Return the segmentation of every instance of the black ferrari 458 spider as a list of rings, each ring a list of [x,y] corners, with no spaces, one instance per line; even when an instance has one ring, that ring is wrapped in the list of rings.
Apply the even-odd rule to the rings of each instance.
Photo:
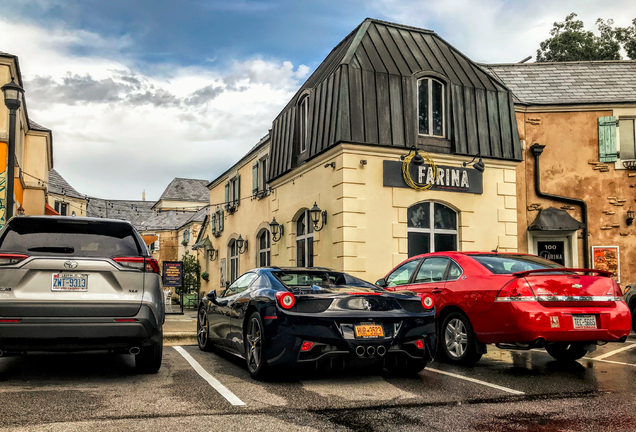
[[[349,366],[383,366],[390,371],[400,373],[415,373],[420,371],[434,358],[436,342],[434,304],[431,296],[420,297],[412,292],[390,292],[347,274],[320,268],[279,268],[272,267],[254,269],[242,275],[221,294],[211,291],[200,303],[198,311],[198,343],[201,350],[208,351],[214,346],[239,354],[245,358],[251,377],[262,378],[270,368],[305,364],[317,368],[343,368]]]

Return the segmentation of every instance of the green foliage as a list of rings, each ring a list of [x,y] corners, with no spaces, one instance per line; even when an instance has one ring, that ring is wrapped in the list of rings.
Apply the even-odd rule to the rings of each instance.
[[[201,268],[200,264],[195,256],[189,254],[187,250],[182,257],[183,267],[183,287],[177,289],[177,294],[181,294],[198,293],[201,285],[200,276],[201,278]]]
[[[551,37],[540,43],[540,47],[537,51],[537,62],[554,62],[600,60],[622,60],[620,52],[622,46],[630,59],[636,59],[636,18],[631,27],[623,28],[613,28],[613,20],[598,19],[596,23],[599,35],[591,31],[585,31],[583,21],[574,19],[578,14],[572,13],[566,17],[564,22],[555,22],[553,28],[550,32]]]
[[[208,272],[206,271],[205,271],[201,273],[201,278],[202,278],[207,281],[209,281],[209,276],[210,276]]]

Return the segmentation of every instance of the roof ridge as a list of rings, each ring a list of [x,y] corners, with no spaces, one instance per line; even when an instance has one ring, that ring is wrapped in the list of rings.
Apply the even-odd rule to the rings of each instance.
[[[588,64],[599,64],[608,63],[627,64],[631,64],[636,63],[636,60],[584,60],[580,61],[575,61],[553,62],[541,62],[519,63],[495,63],[491,64],[487,63],[478,63],[479,65],[487,67],[508,66],[532,66],[555,65],[565,65]]]
[[[367,18],[363,21],[365,22],[367,21],[377,23],[407,30],[411,30],[428,33],[429,34],[437,34],[435,31],[418,27],[401,24],[382,20],[373,18]]]

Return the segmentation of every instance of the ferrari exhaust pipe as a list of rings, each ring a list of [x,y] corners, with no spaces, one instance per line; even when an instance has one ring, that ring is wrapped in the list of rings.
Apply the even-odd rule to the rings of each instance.
[[[138,347],[133,347],[129,349],[129,354],[136,355],[140,353],[140,348]]]
[[[368,346],[366,351],[369,356],[373,356],[376,352],[376,348],[373,346]]]
[[[377,349],[377,354],[382,357],[383,356],[386,354],[386,348],[382,345],[380,345]]]
[[[356,346],[355,352],[359,357],[363,356],[365,352],[365,348],[362,346],[358,346],[357,348]]]

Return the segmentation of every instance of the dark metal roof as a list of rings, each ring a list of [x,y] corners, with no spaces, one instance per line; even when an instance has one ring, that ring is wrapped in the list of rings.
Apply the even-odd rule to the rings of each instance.
[[[535,221],[527,229],[531,231],[575,231],[584,228],[584,224],[575,219],[565,210],[550,207],[545,209],[540,210]]]
[[[203,223],[208,214],[209,214],[210,207],[209,205],[205,207],[204,207],[193,213],[191,217],[181,226],[178,228],[182,228],[182,227],[191,223]]]
[[[81,194],[76,190],[54,169],[49,171],[49,177],[48,190],[50,193],[83,199],[87,197]]]
[[[52,132],[51,129],[45,128],[47,127],[42,126],[35,122],[29,119],[29,129],[34,130],[46,132]]]
[[[484,157],[512,160],[522,160],[511,92],[500,82],[432,31],[367,18],[335,48],[306,82],[273,122],[269,179],[273,179],[280,176],[339,142],[349,142],[385,146],[410,147],[415,146],[435,152],[471,155],[479,153]],[[426,139],[418,136],[416,82],[420,75],[429,75],[447,82],[447,139]],[[307,94],[309,107],[308,123],[309,145],[307,154],[299,155],[298,140],[297,102]]]
[[[535,105],[617,103],[636,102],[636,60],[631,61],[592,61],[543,63],[497,64],[484,65],[511,90],[522,104]]]
[[[175,178],[166,188],[160,198],[160,200],[192,201],[199,202],[209,202],[209,191],[207,188],[208,181],[196,179]]]
[[[89,197],[87,207],[87,217],[122,219],[131,222],[137,229],[141,229],[144,222],[154,217],[156,213],[151,209],[155,202],[153,201],[113,200],[107,200],[93,197]]]

